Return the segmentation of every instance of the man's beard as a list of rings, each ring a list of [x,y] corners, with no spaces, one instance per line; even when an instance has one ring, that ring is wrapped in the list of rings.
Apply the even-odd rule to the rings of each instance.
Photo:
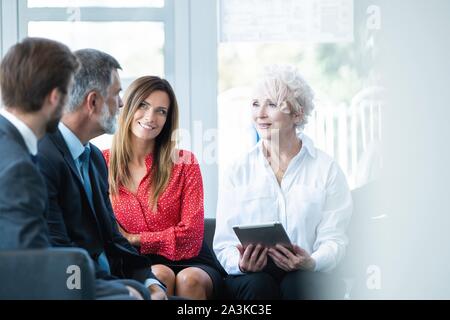
[[[62,97],[58,105],[52,118],[47,122],[46,127],[46,132],[48,133],[52,133],[56,132],[59,123],[61,119],[65,103],[65,99],[63,98]]]
[[[101,116],[99,122],[100,125],[106,134],[114,134],[117,128],[117,114],[111,114],[107,105],[104,105],[103,107]]]

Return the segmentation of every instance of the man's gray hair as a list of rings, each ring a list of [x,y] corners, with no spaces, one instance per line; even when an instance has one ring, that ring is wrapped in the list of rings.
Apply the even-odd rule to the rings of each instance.
[[[101,51],[93,49],[82,49],[74,52],[74,53],[80,63],[80,67],[74,78],[74,82],[72,88],[69,93],[68,103],[66,111],[68,112],[72,112],[76,111],[78,107],[82,105],[87,94],[92,91],[97,91],[104,97],[106,97],[108,88],[112,83],[111,71],[122,68],[116,59],[110,55]]]

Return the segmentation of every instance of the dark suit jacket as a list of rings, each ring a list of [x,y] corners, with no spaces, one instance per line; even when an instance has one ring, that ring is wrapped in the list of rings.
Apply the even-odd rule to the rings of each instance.
[[[106,252],[111,268],[112,275],[119,278],[131,278],[142,282],[148,278],[155,278],[151,271],[151,263],[149,259],[140,255],[137,251],[121,234],[118,229],[109,198],[109,190],[106,163],[100,150],[91,144],[90,174],[93,196],[93,208],[88,200],[81,178],[64,138],[59,131],[42,138],[39,144],[38,160],[39,166],[46,182],[49,199],[48,221],[51,241],[54,246],[70,246],[81,247],[87,250],[93,259],[97,261],[98,256],[102,251]],[[105,273],[100,271],[96,262],[97,278],[109,278]]]
[[[40,174],[38,169],[31,159],[30,154],[20,133],[7,119],[0,115],[0,249],[13,249],[44,248],[50,246],[47,225],[45,219],[45,215],[47,196],[45,184]]]

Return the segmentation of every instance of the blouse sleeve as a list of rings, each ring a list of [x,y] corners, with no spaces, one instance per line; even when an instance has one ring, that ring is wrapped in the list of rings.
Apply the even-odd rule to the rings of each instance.
[[[203,186],[201,173],[199,164],[192,154],[192,161],[184,165],[183,173],[184,177],[184,184],[181,196],[181,218],[179,223],[162,231],[154,232],[145,232],[141,233],[141,254],[159,254],[171,260],[180,260],[192,258],[198,255],[202,245],[204,230],[204,211]]]
[[[344,174],[335,162],[331,166],[328,176],[323,217],[317,228],[317,234],[313,249],[312,257],[316,264],[315,271],[330,271],[335,268],[344,255],[346,246],[348,242],[346,234],[346,230],[350,220],[352,212],[352,203],[351,194]]]
[[[235,225],[239,224],[239,211],[235,204],[237,200],[232,198],[236,195],[235,187],[234,187],[231,176],[234,171],[231,167],[223,177],[223,178],[219,187],[217,211],[216,214],[216,227],[213,244],[214,251],[219,261],[226,272],[234,275],[243,274],[239,268],[239,263],[240,255],[236,246],[240,243],[239,242],[232,228]]]

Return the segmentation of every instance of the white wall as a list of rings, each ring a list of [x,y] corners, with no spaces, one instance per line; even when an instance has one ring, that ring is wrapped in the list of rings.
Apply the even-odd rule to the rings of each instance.
[[[217,30],[216,1],[206,0],[190,0],[188,1],[175,1],[175,88],[181,109],[181,120],[180,127],[188,132],[191,139],[182,143],[180,147],[187,147],[193,151],[200,163],[203,179],[205,194],[205,217],[215,217],[217,197],[217,183],[218,179],[217,168],[217,163],[209,163],[204,145],[208,144],[211,149],[216,144],[216,140],[207,140],[207,131],[217,129]]]
[[[0,52],[0,56],[3,56],[5,54],[9,47],[16,43],[18,39],[18,0],[11,0],[9,1],[2,1],[0,7],[0,37],[1,41]]]
[[[450,208],[449,195],[450,171],[449,128],[450,78],[450,38],[447,33],[450,28],[450,2],[446,0],[420,1],[397,0],[395,1],[382,1],[382,67],[384,80],[389,93],[389,100],[384,117],[385,121],[383,131],[384,177],[381,190],[389,219],[389,224],[384,234],[377,239],[377,244],[385,254],[382,269],[384,297],[423,299],[450,299],[450,249]]]

